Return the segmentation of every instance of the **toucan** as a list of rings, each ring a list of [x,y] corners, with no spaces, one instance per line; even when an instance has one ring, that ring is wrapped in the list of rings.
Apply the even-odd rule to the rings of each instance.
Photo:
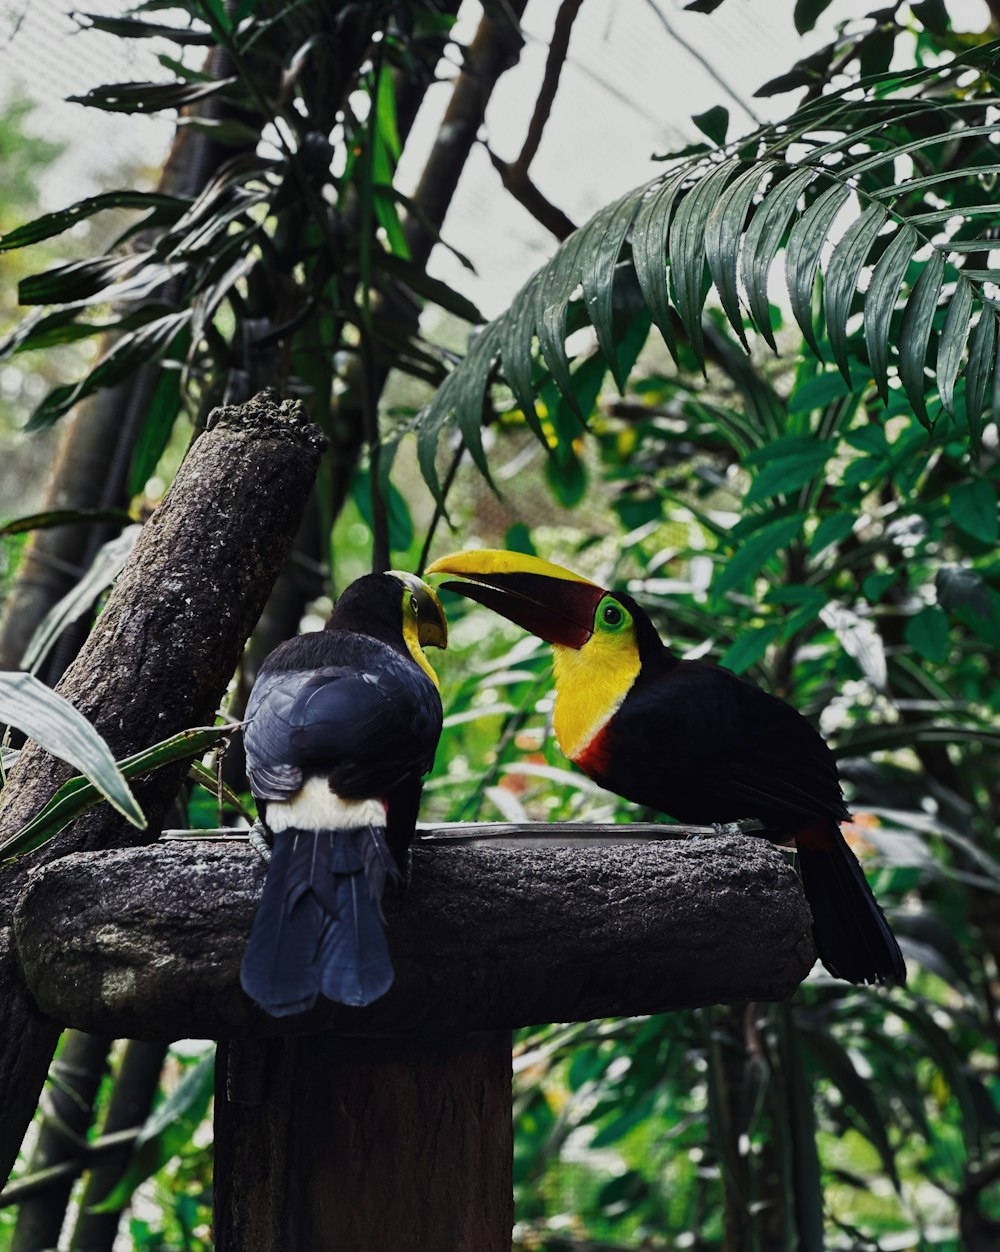
[[[423,776],[431,768],[443,721],[438,680],[422,648],[447,646],[447,622],[436,592],[413,574],[391,571],[361,577],[345,589],[322,630],[304,633],[279,645],[262,663],[249,698],[243,732],[249,781],[265,828],[274,843],[264,887],[241,968],[242,987],[269,1015],[280,1017],[303,1012],[315,1006],[318,997],[353,1006],[366,1005],[386,993],[394,978],[380,911],[386,882],[399,878],[416,821]]]
[[[906,970],[900,948],[839,826],[848,817],[832,752],[810,722],[788,704],[728,670],[706,660],[681,660],[663,643],[648,616],[630,595],[600,587],[568,570],[534,556],[498,550],[473,550],[448,555],[431,564],[425,573],[458,575],[467,580],[441,585],[486,606],[550,643],[554,652],[554,729],[561,751],[587,775],[612,792],[685,823],[715,825],[756,818],[775,842],[795,842],[819,957],[832,975],[857,983],[904,983]]]

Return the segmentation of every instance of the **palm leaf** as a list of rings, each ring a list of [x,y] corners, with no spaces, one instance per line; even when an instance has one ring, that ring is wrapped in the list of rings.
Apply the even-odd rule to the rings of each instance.
[[[868,363],[884,401],[895,373],[920,421],[932,422],[928,401],[936,392],[950,411],[963,376],[969,437],[977,440],[993,367],[997,317],[987,286],[1000,282],[1000,271],[976,265],[991,248],[991,232],[1000,210],[991,200],[941,209],[941,184],[962,179],[975,200],[979,174],[996,170],[997,103],[982,75],[983,94],[977,96],[960,77],[987,69],[1000,53],[999,43],[959,56],[946,67],[868,77],[860,84],[811,102],[786,122],[762,128],[711,157],[695,156],[613,202],[567,239],[485,332],[416,420],[425,466],[448,422],[456,421],[467,438],[482,415],[487,384],[499,371],[534,426],[531,359],[535,350],[566,401],[582,420],[566,343],[571,308],[594,327],[599,351],[621,387],[625,380],[612,341],[622,326],[614,319],[627,274],[675,358],[678,321],[699,366],[705,363],[702,315],[710,276],[726,319],[746,348],[746,310],[765,341],[775,347],[767,293],[768,277],[782,250],[791,308],[807,344],[821,357],[813,307],[816,282],[823,271],[825,334],[844,379],[851,379],[851,359]],[[899,180],[896,164],[901,157],[914,161],[921,177]],[[950,160],[961,139],[961,168],[938,168]]]

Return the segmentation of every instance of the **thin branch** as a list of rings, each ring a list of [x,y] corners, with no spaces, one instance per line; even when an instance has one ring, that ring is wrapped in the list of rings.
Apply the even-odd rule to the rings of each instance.
[[[556,18],[542,82],[520,154],[513,163],[504,161],[486,145],[489,156],[506,190],[538,221],[561,242],[576,228],[571,219],[544,196],[530,179],[529,168],[538,150],[555,98],[562,70],[567,58],[571,30],[584,0],[563,0]]]
[[[762,120],[720,74],[717,68],[692,45],[679,34],[661,10],[655,0],[647,0],[647,2],[666,31],[706,72],[713,81],[749,116],[756,126],[762,125]]]
[[[447,496],[453,484],[460,463],[465,451],[465,439],[460,439],[451,463],[444,479],[440,500],[436,502],[434,511],[420,555],[416,571],[418,575],[422,574],[428,559],[431,546],[438,526],[441,520],[447,517],[446,508]]]
[[[37,1193],[46,1190],[53,1182],[77,1177],[92,1165],[98,1159],[108,1153],[132,1145],[140,1132],[141,1126],[103,1136],[86,1145],[77,1157],[40,1170],[10,1182],[0,1193],[0,1208],[18,1204]]]

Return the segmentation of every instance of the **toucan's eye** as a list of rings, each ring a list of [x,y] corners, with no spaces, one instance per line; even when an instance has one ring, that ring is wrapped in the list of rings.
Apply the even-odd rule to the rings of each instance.
[[[411,610],[415,616],[419,616],[419,607],[417,597],[411,594],[409,601],[409,605]]]
[[[616,604],[608,604],[604,609],[602,614],[604,622],[608,625],[614,627],[621,625],[624,619],[624,613]]]

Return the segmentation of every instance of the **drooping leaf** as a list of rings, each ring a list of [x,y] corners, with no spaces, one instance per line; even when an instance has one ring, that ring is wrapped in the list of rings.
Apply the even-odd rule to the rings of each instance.
[[[720,596],[750,577],[757,574],[765,563],[786,547],[800,534],[805,517],[801,512],[768,523],[739,547],[714,578],[712,584],[713,593]]]
[[[900,377],[917,419],[926,427],[930,425],[925,398],[924,369],[933,319],[941,289],[944,271],[944,257],[939,251],[934,251],[922,270],[904,311],[899,337]]]
[[[23,673],[0,672],[0,719],[22,731],[46,751],[80,770],[90,781],[96,799],[103,797],[132,824],[143,830],[146,820],[106,742],[90,722],[68,701],[31,675]],[[0,856],[8,846],[20,837],[20,832],[0,847]]]
[[[44,844],[84,811],[101,801],[102,794],[96,786],[85,777],[74,777],[63,784],[56,793],[24,827],[0,845],[0,862],[33,851]],[[235,730],[233,726],[190,728],[123,760],[116,767],[125,779],[137,778],[179,761],[198,756],[215,747]],[[25,679],[43,686],[28,675],[13,675]],[[11,676],[0,674],[0,686],[4,679]],[[0,716],[6,716],[1,709]]]
[[[672,357],[677,361],[677,347],[672,325],[672,305],[670,300],[667,264],[667,243],[674,205],[687,175],[686,170],[668,176],[666,181],[642,202],[633,227],[632,244],[636,276],[654,323],[658,328]]]
[[[729,320],[745,349],[749,350],[739,303],[737,276],[740,241],[745,220],[757,188],[771,170],[771,164],[755,165],[737,177],[724,191],[710,214],[705,230],[705,249],[710,272]]]
[[[239,80],[234,77],[199,83],[178,81],[160,84],[145,82],[105,85],[92,89],[83,95],[66,97],[68,101],[115,112],[149,113],[161,110],[178,108],[223,92]]]
[[[589,233],[580,254],[581,276],[585,309],[596,333],[599,348],[608,364],[620,392],[624,393],[625,378],[620,376],[613,334],[613,297],[615,273],[619,255],[629,227],[636,214],[636,196],[631,193],[601,212],[595,220],[595,229]]]
[[[106,509],[50,510],[17,518],[0,525],[0,537],[56,527],[61,525],[90,524],[105,522],[126,523],[130,520],[128,512],[123,509]]]
[[[981,442],[982,428],[982,415],[985,397],[994,370],[997,335],[997,314],[993,304],[985,304],[971,339],[967,369],[965,394],[966,420],[973,449],[978,450]]]
[[[159,193],[122,190],[104,193],[81,200],[66,209],[46,214],[0,237],[0,252],[24,247],[63,233],[79,222],[102,211],[113,208],[169,210],[179,216],[189,203],[184,198]]]
[[[772,329],[767,287],[770,268],[795,209],[797,201],[805,188],[816,176],[812,168],[794,170],[767,194],[756,210],[745,235],[741,258],[741,277],[747,293],[751,314],[758,329],[773,350],[777,351]]]
[[[869,360],[875,381],[884,404],[888,404],[888,364],[890,323],[904,276],[918,242],[917,233],[911,225],[905,224],[897,233],[877,263],[865,298],[864,313],[864,331]]]
[[[709,215],[727,183],[738,167],[738,160],[728,160],[713,170],[684,197],[670,225],[669,242],[671,262],[671,272],[679,315],[697,360],[703,363],[704,351],[701,318],[706,294],[705,275],[705,230]]]
[[[822,194],[793,226],[789,238],[785,261],[786,278],[793,315],[815,355],[823,359],[815,334],[812,318],[812,296],[822,248],[834,219],[846,202],[850,194],[850,189],[838,183]]]
[[[972,305],[972,286],[960,278],[956,284],[938,346],[936,373],[939,394],[943,407],[954,416],[954,388],[960,366],[962,354],[969,334]]]
[[[824,306],[827,330],[834,358],[845,380],[850,384],[851,378],[847,342],[847,323],[860,274],[873,244],[887,217],[886,210],[879,204],[872,204],[845,233],[835,248],[828,267],[824,287]]]

